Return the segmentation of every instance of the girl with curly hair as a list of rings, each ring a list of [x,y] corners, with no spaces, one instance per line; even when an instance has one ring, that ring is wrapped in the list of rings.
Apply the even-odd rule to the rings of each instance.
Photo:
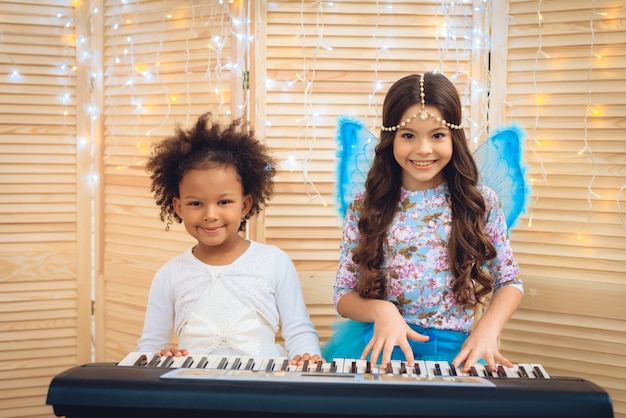
[[[383,368],[393,359],[405,360],[413,368],[415,359],[445,361],[467,373],[477,361],[484,362],[492,372],[498,362],[510,368],[514,365],[498,351],[498,334],[520,304],[523,296],[523,287],[507,234],[507,226],[496,192],[478,183],[479,173],[462,128],[462,110],[459,96],[454,84],[441,73],[407,75],[392,85],[383,102],[383,125],[372,165],[366,179],[365,190],[351,202],[345,217],[339,264],[334,290],[334,304],[341,317],[334,325],[334,333],[321,349],[324,358],[355,358],[368,359]],[[475,309],[489,305],[474,325]]]
[[[258,214],[273,192],[275,165],[266,148],[238,119],[223,127],[212,120],[208,113],[199,117],[195,125],[187,130],[177,127],[174,135],[156,144],[145,168],[151,175],[151,190],[161,210],[160,215],[168,230],[173,222],[183,223],[186,230],[197,242],[186,251],[170,260],[158,270],[151,285],[143,331],[136,350],[184,357],[189,354],[215,354],[272,357],[287,356],[293,364],[303,364],[305,360],[318,361],[320,352],[318,336],[305,305],[296,269],[288,255],[277,247],[246,239],[241,233],[250,217]],[[280,326],[285,343],[284,347],[274,341]],[[178,348],[171,347],[174,332],[178,338]]]

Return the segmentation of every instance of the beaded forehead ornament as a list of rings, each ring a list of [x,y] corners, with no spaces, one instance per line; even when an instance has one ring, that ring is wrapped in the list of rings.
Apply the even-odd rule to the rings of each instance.
[[[418,115],[421,120],[425,120],[429,118],[434,118],[444,126],[448,127],[450,129],[463,129],[462,125],[457,125],[450,123],[446,121],[440,117],[436,116],[432,113],[427,112],[425,108],[424,78],[424,73],[420,73],[420,88],[421,106],[421,110],[418,114],[414,114],[409,118],[397,125],[388,127],[383,126],[381,131],[395,131],[406,126],[408,124],[414,119],[418,117]]]

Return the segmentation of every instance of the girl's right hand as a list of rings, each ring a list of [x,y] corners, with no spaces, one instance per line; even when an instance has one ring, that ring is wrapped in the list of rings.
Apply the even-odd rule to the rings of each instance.
[[[189,355],[189,352],[186,350],[181,350],[177,348],[170,348],[168,349],[162,349],[160,353],[161,356],[171,356],[180,357]]]
[[[410,328],[394,304],[381,300],[381,304],[377,307],[373,333],[372,337],[362,353],[361,359],[366,359],[370,353],[370,363],[374,366],[382,351],[382,357],[379,368],[384,369],[391,360],[392,353],[396,345],[399,346],[404,355],[407,360],[407,366],[414,367],[414,355],[408,341],[410,339],[421,342],[429,341],[429,337],[418,333],[414,330]]]

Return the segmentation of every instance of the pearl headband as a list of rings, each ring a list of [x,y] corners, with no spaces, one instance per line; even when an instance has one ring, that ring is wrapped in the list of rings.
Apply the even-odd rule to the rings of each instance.
[[[420,88],[421,106],[421,110],[418,114],[414,114],[409,118],[397,125],[388,127],[381,127],[382,131],[395,131],[406,126],[408,124],[414,119],[418,117],[418,115],[421,120],[425,120],[429,118],[434,118],[444,126],[448,127],[450,129],[463,129],[462,124],[456,125],[448,122],[432,113],[427,112],[425,108],[424,78],[424,74],[422,72],[420,75]]]

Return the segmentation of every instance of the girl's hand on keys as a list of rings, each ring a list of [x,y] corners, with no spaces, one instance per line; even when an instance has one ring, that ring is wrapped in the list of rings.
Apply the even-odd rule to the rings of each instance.
[[[296,355],[291,359],[290,363],[291,365],[295,365],[302,366],[306,360],[308,360],[310,364],[314,364],[321,360],[322,362],[326,361],[320,356],[316,354],[312,356],[308,353],[305,353],[301,355]]]
[[[178,357],[190,355],[188,351],[183,349],[182,350],[175,348],[170,348],[168,349],[162,349],[160,353],[161,356],[171,356]]]

